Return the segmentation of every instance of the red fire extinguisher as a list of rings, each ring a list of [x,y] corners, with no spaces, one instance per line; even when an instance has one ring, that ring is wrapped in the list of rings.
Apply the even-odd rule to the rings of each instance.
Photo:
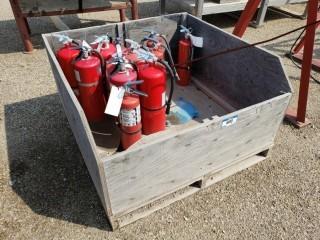
[[[75,60],[74,67],[74,71],[79,88],[80,96],[80,103],[89,122],[97,122],[103,120],[104,116],[104,112],[106,104],[104,93],[104,87],[103,83],[104,79],[103,73],[105,70],[103,57],[97,52],[86,47],[82,46],[79,57]]]
[[[167,62],[162,60],[158,60],[153,54],[149,53],[152,56],[147,59],[144,64],[139,64],[138,69],[138,78],[144,81],[142,84],[138,86],[139,90],[146,93],[149,97],[140,99],[141,103],[142,126],[142,130],[143,134],[147,135],[161,131],[165,130],[166,122],[166,114],[170,113],[171,102],[173,94],[174,86],[174,80],[175,76],[171,68]],[[166,100],[166,91],[167,71],[168,70],[171,76],[171,84],[168,100]],[[153,57],[154,60],[149,60]]]
[[[125,94],[123,100],[119,116],[119,120],[121,133],[121,143],[124,150],[128,148],[139,140],[140,140],[142,135],[141,128],[142,130],[140,104],[139,95],[143,98],[148,96],[146,94],[135,89],[130,87],[131,86],[142,83],[142,81],[133,81],[125,84],[124,86],[125,90]]]
[[[121,46],[119,40],[116,45],[117,51],[116,56],[113,57],[111,64],[115,65],[116,67],[110,78],[110,83],[118,87],[124,86],[126,83],[137,80],[137,72],[133,67],[133,65],[128,63],[124,57],[123,54]]]
[[[139,59],[137,52],[140,48],[141,50],[141,45],[135,41],[134,41],[130,39],[125,39],[126,44],[127,46],[124,51],[124,55],[125,59],[129,61],[131,63],[136,64],[140,61],[142,61],[143,60]]]
[[[92,47],[92,48],[97,50],[103,57],[105,61],[109,61],[116,52],[116,44],[112,42],[112,38],[108,36],[110,35],[105,34],[107,35],[98,36],[95,41],[90,44]],[[112,64],[107,64],[106,66],[108,73],[112,72],[114,70],[115,66]]]
[[[62,43],[64,46],[57,51],[56,54],[57,59],[66,78],[71,87],[76,95],[77,97],[78,89],[78,84],[76,79],[75,76],[73,68],[73,62],[75,58],[79,55],[80,51],[78,48],[78,43],[67,36],[65,35],[57,35],[59,34],[55,35],[54,36],[58,37],[58,41]]]
[[[112,39],[109,35],[105,34],[107,35],[102,35],[97,37],[94,42],[91,43],[92,48],[97,50],[103,57],[106,61],[110,59],[112,56],[112,55],[116,53],[116,47],[114,43],[113,44]]]
[[[185,86],[190,84],[190,80],[191,74],[190,67],[189,63],[193,56],[193,48],[192,43],[190,38],[191,30],[186,28],[183,26],[180,27],[183,28],[179,31],[183,33],[183,35],[184,35],[182,39],[181,38],[179,42],[178,53],[178,65],[180,66],[177,71],[180,78],[181,79],[177,83],[182,86]]]
[[[141,41],[143,47],[147,50],[154,54],[157,58],[163,60],[165,59],[166,45],[166,40],[163,35],[160,34],[154,31],[144,31],[149,33],[149,35],[145,36]]]

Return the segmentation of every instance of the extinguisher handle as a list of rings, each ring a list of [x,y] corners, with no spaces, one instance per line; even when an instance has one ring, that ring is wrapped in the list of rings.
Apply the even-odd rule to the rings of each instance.
[[[145,81],[141,80],[135,80],[137,81],[133,81],[127,82],[128,83],[124,84],[124,88],[127,93],[134,94],[146,97],[147,97],[149,96],[145,93],[136,89],[131,88],[131,86],[136,85],[142,84]]]
[[[124,84],[125,87],[130,87],[130,86],[142,84],[144,81],[142,80],[136,80],[134,81],[130,81]]]
[[[129,88],[125,91],[131,94],[134,94],[145,97],[148,97],[148,93],[147,95],[146,93],[135,89]]]

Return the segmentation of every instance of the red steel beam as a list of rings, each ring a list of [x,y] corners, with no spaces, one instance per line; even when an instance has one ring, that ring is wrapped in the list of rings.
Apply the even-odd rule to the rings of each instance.
[[[313,24],[306,29],[305,42],[303,59],[302,64],[301,78],[300,82],[299,97],[297,113],[297,121],[304,123],[306,122],[306,113],[308,98],[308,94],[310,78],[312,65],[312,61],[314,46],[315,36],[317,25]],[[308,15],[307,24],[311,24],[317,20],[318,0],[309,0],[308,7]]]
[[[30,30],[26,19],[21,11],[20,6],[19,8],[18,0],[10,0],[11,7],[14,15],[19,32],[20,32],[21,38],[23,42],[25,51],[28,53],[32,52],[33,50],[33,46],[31,41],[30,34],[29,35]]]
[[[249,0],[246,5],[238,21],[235,26],[234,31],[233,29],[233,34],[239,37],[242,37],[244,34],[248,26],[261,2],[261,0]]]

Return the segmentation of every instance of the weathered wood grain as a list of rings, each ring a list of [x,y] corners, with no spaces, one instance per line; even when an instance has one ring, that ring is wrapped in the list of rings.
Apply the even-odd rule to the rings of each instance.
[[[253,155],[272,145],[274,137],[275,127],[283,118],[284,110],[287,107],[290,95],[284,95],[249,108],[238,111],[221,118],[212,120],[199,126],[182,131],[176,135],[162,139],[135,149],[131,151],[124,152],[105,160],[105,173],[107,178],[113,214],[119,214],[128,209],[133,209],[139,207],[147,201],[174,189],[178,188],[190,179],[195,179],[212,171],[221,168],[242,157],[249,154]],[[234,125],[224,128],[222,124],[223,119],[233,116],[238,116],[238,121]]]
[[[181,200],[199,191],[204,188],[211,186],[211,185],[220,181],[228,177],[264,160],[266,157],[255,155],[248,158],[238,162],[234,163],[227,167],[218,171],[210,173],[208,177],[204,183],[201,188],[190,185],[188,185],[174,192],[141,208],[117,218],[116,222],[118,227],[122,227],[149,215],[156,211],[168,206],[173,203],[177,201]]]

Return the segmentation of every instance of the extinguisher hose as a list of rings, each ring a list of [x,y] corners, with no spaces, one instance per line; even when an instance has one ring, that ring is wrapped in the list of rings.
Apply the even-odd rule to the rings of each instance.
[[[172,100],[174,89],[174,80],[175,76],[172,69],[168,63],[169,62],[167,62],[163,60],[159,60],[159,62],[165,66],[168,71],[170,75],[170,90],[167,102],[166,103],[167,107],[166,105],[166,113],[167,115],[170,114],[170,111]]]
[[[108,99],[110,90],[109,83],[108,85],[109,76],[106,70],[106,66],[105,61],[102,55],[97,50],[93,49],[92,52],[93,55],[97,56],[100,60],[101,67],[102,81],[104,92],[106,100]]]
[[[160,36],[164,41],[168,49],[169,49],[170,55],[172,55],[171,52],[170,46],[168,41],[166,37],[164,36],[166,35],[160,34]]]
[[[168,55],[169,62],[171,66],[170,67],[171,71],[173,72],[173,76],[176,81],[180,81],[180,78],[177,72],[174,61],[173,62],[173,58],[171,52],[171,51],[167,46],[162,44],[162,45],[165,49]]]

